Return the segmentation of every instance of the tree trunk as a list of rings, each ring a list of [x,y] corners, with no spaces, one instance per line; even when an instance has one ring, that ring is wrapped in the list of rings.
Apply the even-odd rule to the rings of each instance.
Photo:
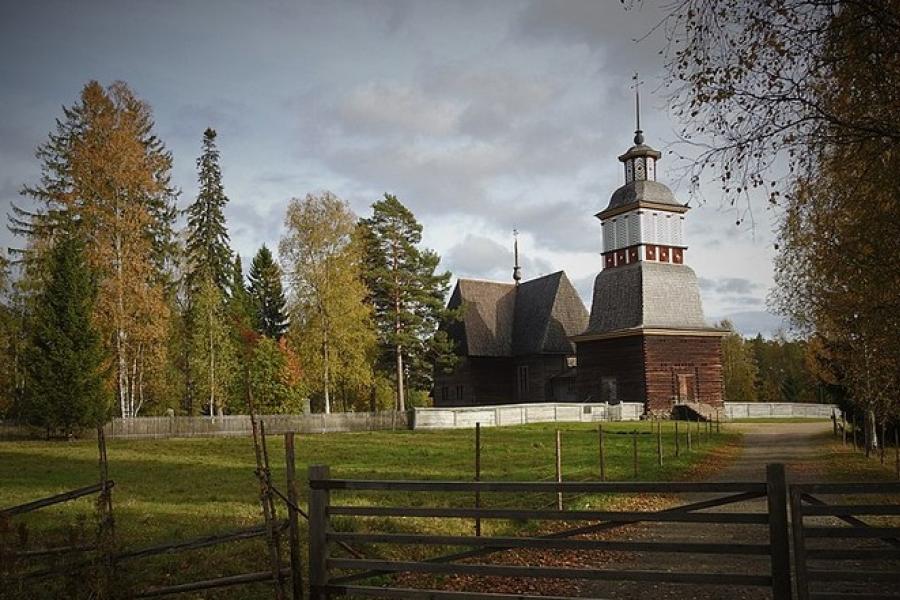
[[[395,349],[396,356],[397,394],[397,406],[399,412],[405,412],[405,395],[404,384],[402,347],[398,344]]]
[[[329,353],[328,336],[327,323],[323,330],[323,363],[324,385],[324,410],[325,414],[329,414],[331,412],[330,399],[330,372]]]
[[[208,328],[209,350],[209,413],[212,418],[216,415],[215,406],[215,366],[214,351],[212,329],[212,322],[211,313],[208,312]]]

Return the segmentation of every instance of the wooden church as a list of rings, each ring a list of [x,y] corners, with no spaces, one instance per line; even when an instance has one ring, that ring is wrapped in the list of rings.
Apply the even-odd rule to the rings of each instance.
[[[459,279],[448,303],[448,309],[463,308],[461,319],[447,326],[446,330],[454,342],[459,359],[453,373],[436,372],[433,395],[435,406],[465,406],[539,402],[577,402],[574,365],[575,346],[570,338],[588,327],[588,313],[575,289],[563,271],[522,282],[518,262],[518,248],[516,243],[516,265],[513,272],[514,283]]]
[[[449,308],[464,307],[462,320],[447,326],[461,360],[453,373],[435,373],[434,401],[436,406],[463,406],[531,402],[643,402],[646,414],[665,416],[682,406],[707,417],[724,404],[721,339],[726,332],[709,326],[704,319],[696,274],[685,262],[687,248],[682,230],[688,206],[678,202],[669,188],[656,180],[656,165],[662,154],[644,143],[639,118],[633,146],[618,158],[624,165],[625,183],[613,193],[607,207],[595,215],[602,222],[602,270],[595,279],[590,317],[564,271],[522,283],[517,252],[513,283],[459,279],[449,302]]]

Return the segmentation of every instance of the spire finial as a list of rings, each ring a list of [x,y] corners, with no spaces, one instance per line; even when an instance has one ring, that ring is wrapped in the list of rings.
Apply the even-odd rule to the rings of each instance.
[[[514,263],[513,278],[515,282],[516,286],[518,286],[522,277],[521,274],[521,269],[519,265],[518,248],[518,230],[513,228],[514,244]]]
[[[639,79],[639,75],[636,70],[632,78],[633,82],[632,86],[635,91],[635,107],[636,127],[634,141],[635,145],[640,145],[644,143],[644,139],[640,124],[640,102],[639,87],[644,82]]]

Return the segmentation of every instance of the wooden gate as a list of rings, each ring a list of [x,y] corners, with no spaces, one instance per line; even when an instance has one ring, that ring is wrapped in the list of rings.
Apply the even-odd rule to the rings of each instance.
[[[453,592],[422,588],[394,587],[392,577],[376,586],[370,580],[377,576],[404,573],[501,577],[681,583],[685,584],[758,586],[771,589],[774,600],[788,600],[791,596],[786,489],[783,464],[768,465],[766,482],[624,482],[604,483],[409,481],[344,480],[330,478],[327,465],[309,467],[310,499],[309,524],[310,596],[312,600],[338,595],[417,599],[537,598],[541,596]],[[689,558],[691,554],[730,555],[768,557],[768,571],[757,574],[742,572],[695,572],[687,559],[682,571],[575,568],[459,562],[463,559],[472,559],[514,548],[672,553]],[[701,494],[715,497],[656,511],[624,511],[521,509],[474,507],[412,507],[390,506],[385,496],[396,491],[412,496],[418,493],[478,493],[483,502],[490,493]],[[468,536],[395,533],[396,528],[386,527],[388,518],[411,517],[422,519],[490,519],[582,522],[577,527],[543,536]],[[669,522],[692,523],[704,540],[684,542],[572,539],[580,536],[642,522]],[[331,545],[356,542],[409,546],[459,546],[468,550],[419,560],[345,558],[330,554]],[[730,538],[711,542],[705,524],[731,524],[754,527],[763,534],[764,543],[733,543]],[[338,532],[331,527],[331,516],[347,518],[377,517],[381,530]],[[381,492],[379,505],[334,504],[332,496],[346,490]],[[702,512],[707,509],[758,498],[767,498],[764,512]]]
[[[897,518],[900,514],[900,483],[816,483],[790,485],[790,497],[798,600],[827,600],[840,598],[850,600],[900,600],[900,529]],[[838,500],[828,503],[821,498],[829,496],[839,496]]]

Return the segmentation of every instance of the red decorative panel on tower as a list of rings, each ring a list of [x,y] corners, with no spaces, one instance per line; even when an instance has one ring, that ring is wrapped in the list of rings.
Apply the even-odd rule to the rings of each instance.
[[[656,260],[656,247],[652,245],[647,245],[646,248],[646,259],[649,260]]]
[[[672,262],[676,264],[683,264],[683,250],[679,248],[675,248],[672,252]]]
[[[625,264],[626,255],[625,250],[618,250],[616,253],[616,266],[620,266]]]
[[[630,248],[628,251],[628,262],[630,263],[637,262],[638,258],[638,252],[637,248]]]
[[[614,267],[615,265],[614,258],[614,254],[613,253],[609,253],[605,255],[604,254],[604,259],[605,267],[609,268],[610,267]]]
[[[659,251],[659,260],[662,262],[669,262],[669,249],[665,247],[661,247]]]

